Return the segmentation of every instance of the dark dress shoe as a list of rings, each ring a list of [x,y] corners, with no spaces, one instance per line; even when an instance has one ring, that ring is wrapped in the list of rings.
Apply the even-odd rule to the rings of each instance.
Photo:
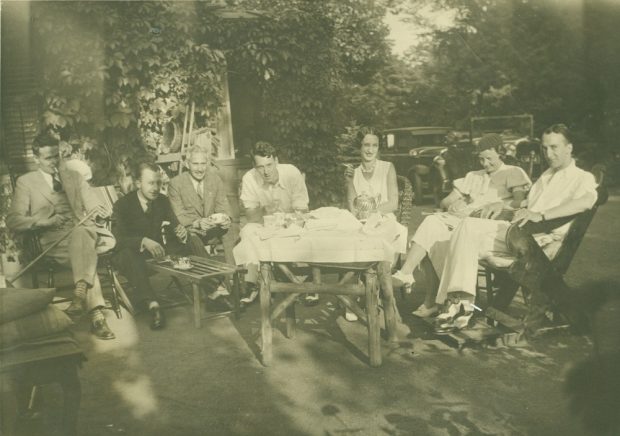
[[[108,340],[115,339],[114,333],[110,330],[105,319],[97,320],[92,322],[91,328],[91,332],[99,339],[104,340]]]
[[[165,324],[165,318],[162,310],[158,307],[154,307],[149,310],[151,317],[150,327],[152,330],[156,330],[164,328]]]

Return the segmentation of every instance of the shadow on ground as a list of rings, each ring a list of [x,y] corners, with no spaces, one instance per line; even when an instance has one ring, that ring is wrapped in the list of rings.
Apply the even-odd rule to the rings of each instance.
[[[415,292],[400,299],[399,306],[404,320],[398,344],[382,342],[383,366],[375,369],[368,367],[366,326],[344,321],[334,298],[324,297],[318,307],[308,308],[298,305],[298,329],[294,341],[283,337],[284,319],[275,322],[273,366],[265,368],[259,362],[259,305],[250,306],[238,320],[224,318],[208,321],[200,330],[193,327],[191,308],[185,305],[168,310],[168,327],[163,331],[151,332],[144,316],[116,318],[110,311],[106,316],[118,339],[104,343],[90,337],[86,320],[74,327],[88,358],[81,371],[83,394],[79,428],[80,434],[92,436],[117,434],[138,435],[376,435],[554,434],[573,435],[587,434],[577,415],[571,412],[564,388],[565,379],[577,364],[593,353],[590,338],[561,334],[543,338],[522,348],[509,348],[502,346],[465,348],[461,352],[429,334],[426,326],[408,314],[421,302],[421,294]],[[567,276],[570,285],[578,285],[593,275],[617,276],[619,229],[611,225],[620,210],[617,195],[599,211]],[[40,397],[44,402],[39,420],[24,424],[22,435],[53,435],[60,396],[55,386],[44,386]]]

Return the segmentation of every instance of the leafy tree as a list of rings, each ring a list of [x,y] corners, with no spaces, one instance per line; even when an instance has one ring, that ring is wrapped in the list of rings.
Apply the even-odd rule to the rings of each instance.
[[[260,110],[257,135],[282,147],[287,157],[306,172],[311,196],[319,205],[338,201],[340,177],[336,162],[336,139],[349,120],[344,111],[349,107],[345,89],[352,84],[364,84],[387,60],[389,53],[386,38],[388,31],[381,21],[386,9],[393,1],[321,0],[243,0],[230,3],[237,9],[260,11],[258,19],[223,21],[216,13],[222,5],[199,2],[50,2],[35,5],[36,26],[45,100],[45,124],[101,138],[111,149],[107,154],[116,156],[120,145],[141,143],[152,135],[159,136],[164,122],[179,116],[179,111],[191,97],[206,118],[220,103],[221,74],[227,66],[258,92]]]
[[[290,160],[305,172],[311,199],[314,205],[340,203],[342,191],[342,172],[337,165],[337,136],[342,133],[349,120],[346,110],[350,107],[346,90],[350,85],[366,83],[389,58],[389,48],[386,41],[387,29],[381,21],[386,7],[380,2],[345,0],[248,0],[236,3],[244,8],[261,10],[265,19],[244,23],[235,23],[222,33],[213,36],[227,53],[230,69],[243,76],[245,82],[260,91],[260,113],[255,128],[257,137],[269,140],[284,152],[284,158]]]

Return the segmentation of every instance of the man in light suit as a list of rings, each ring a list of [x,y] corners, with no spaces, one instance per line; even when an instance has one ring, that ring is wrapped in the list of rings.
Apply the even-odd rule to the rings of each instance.
[[[234,242],[228,233],[231,223],[231,214],[223,183],[217,171],[210,166],[208,152],[204,147],[194,146],[189,149],[185,162],[190,172],[182,173],[171,180],[168,189],[168,194],[172,208],[180,223],[193,233],[200,236],[204,244],[215,238],[222,236],[226,261],[232,265],[234,261],[232,254],[232,247]],[[194,254],[201,256],[208,256],[203,243],[191,248]],[[223,215],[213,220],[212,215],[216,213]]]
[[[113,247],[115,243],[111,233],[95,224],[96,218],[106,218],[109,214],[92,195],[87,183],[79,173],[59,166],[59,140],[51,135],[43,133],[36,138],[32,146],[35,160],[39,168],[18,178],[10,212],[7,216],[7,227],[16,232],[38,231],[42,249],[45,250],[69,230],[86,215],[94,210],[93,216],[82,225],[75,228],[70,235],[46,255],[60,264],[71,266],[75,285],[74,298],[66,313],[74,317],[88,309],[92,324],[92,331],[98,339],[112,339],[116,336],[111,332],[101,310],[105,306],[97,273],[97,253]]]

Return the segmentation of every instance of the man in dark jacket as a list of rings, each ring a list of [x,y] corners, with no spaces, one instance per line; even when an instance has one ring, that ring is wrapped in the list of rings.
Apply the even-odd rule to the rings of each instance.
[[[197,242],[178,221],[167,198],[159,193],[162,181],[158,166],[150,163],[144,163],[139,166],[137,177],[137,189],[118,200],[114,206],[113,223],[112,230],[117,240],[117,264],[122,274],[126,276],[135,290],[134,297],[137,303],[147,307],[151,315],[151,329],[159,329],[164,327],[165,321],[154,291],[149,280],[146,260],[150,258],[160,258],[168,254],[185,255],[191,253],[190,244]]]

